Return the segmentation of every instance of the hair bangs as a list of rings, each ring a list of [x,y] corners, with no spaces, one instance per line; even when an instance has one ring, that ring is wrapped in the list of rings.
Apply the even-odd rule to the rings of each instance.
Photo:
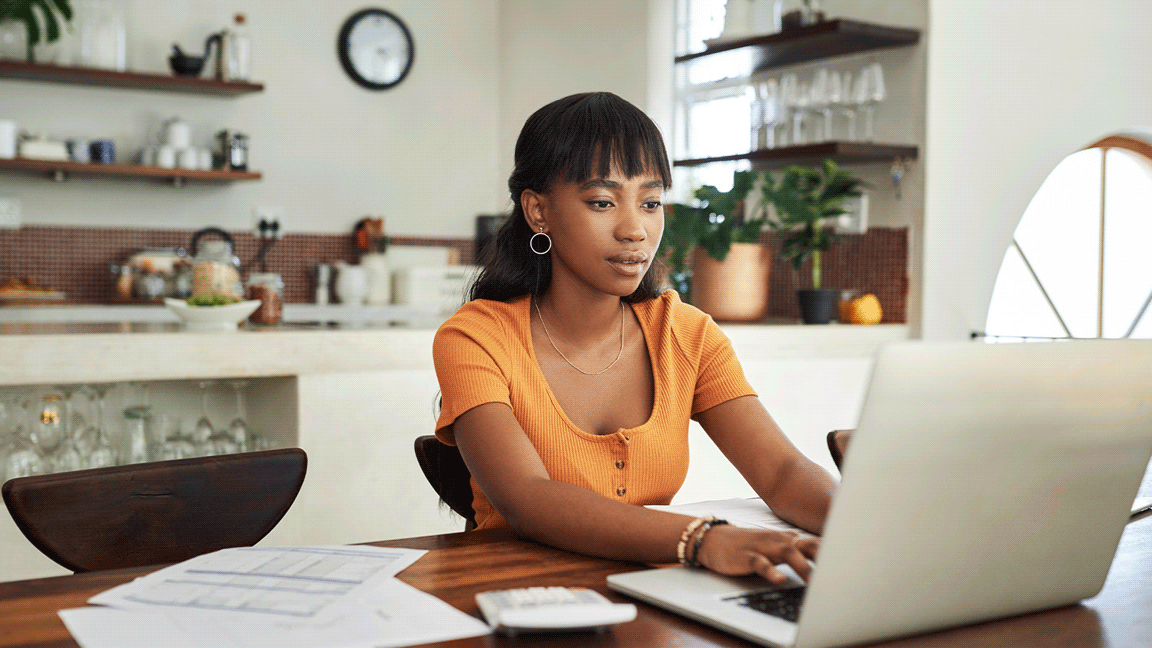
[[[563,143],[567,164],[559,175],[565,182],[581,183],[595,177],[606,177],[617,171],[628,179],[648,173],[660,178],[665,188],[671,187],[671,172],[662,136],[651,120],[633,105],[614,95],[607,93],[595,93],[586,96],[564,115],[561,132],[571,135]]]

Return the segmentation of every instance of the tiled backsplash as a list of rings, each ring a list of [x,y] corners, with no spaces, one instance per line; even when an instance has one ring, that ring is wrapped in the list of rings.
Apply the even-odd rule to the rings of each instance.
[[[178,230],[139,230],[30,226],[15,230],[0,229],[0,279],[31,277],[38,283],[64,292],[71,303],[92,304],[113,302],[113,282],[109,266],[123,262],[131,251],[142,248],[186,248],[194,232]],[[906,323],[908,239],[908,228],[871,228],[866,234],[844,236],[824,254],[823,279],[824,286],[875,293],[882,304],[885,323]],[[288,234],[274,244],[264,259],[269,271],[281,273],[285,283],[285,301],[292,303],[310,302],[314,294],[312,268],[317,264],[338,261],[357,262],[360,253],[354,248],[351,235]],[[799,319],[795,290],[806,285],[807,265],[798,273],[783,259],[773,263],[770,281],[769,318]],[[440,246],[456,248],[461,264],[473,262],[472,238],[392,237],[392,245]],[[260,241],[247,231],[230,233],[235,241],[237,254],[244,263],[256,256]],[[761,239],[776,252],[779,248],[779,235],[767,233]]]
[[[69,302],[87,304],[114,302],[111,265],[122,263],[132,251],[144,248],[176,248],[188,246],[194,232],[177,230],[138,230],[33,226],[14,230],[0,230],[0,279],[32,277],[38,284],[65,292]],[[285,283],[285,301],[291,303],[311,302],[315,293],[312,270],[317,264],[341,261],[356,263],[361,254],[354,247],[351,235],[287,234],[270,248],[264,259],[268,271],[280,273]],[[393,245],[445,246],[457,249],[461,263],[470,263],[472,256],[471,239],[449,238],[422,238],[393,236]],[[238,256],[244,264],[256,256],[261,242],[247,231],[231,233]]]
[[[857,291],[861,294],[871,293],[876,295],[882,306],[883,323],[905,323],[909,285],[908,272],[908,228],[869,228],[866,234],[842,236],[822,256],[822,287]],[[762,236],[762,241],[771,247],[774,260],[770,276],[769,301],[769,318],[800,319],[800,312],[796,293],[797,289],[810,287],[811,268],[807,261],[798,272],[793,269],[790,263],[779,258],[780,236],[772,231]]]

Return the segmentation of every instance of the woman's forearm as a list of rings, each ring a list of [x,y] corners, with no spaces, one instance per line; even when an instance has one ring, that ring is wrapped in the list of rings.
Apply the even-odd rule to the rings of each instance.
[[[815,534],[821,534],[838,484],[827,471],[802,455],[798,454],[783,463],[775,483],[756,490],[778,517],[792,524]]]
[[[519,498],[515,505],[501,512],[517,534],[545,544],[568,550],[612,559],[656,563],[677,563],[677,544],[691,517],[611,500],[581,487],[553,480],[539,479],[531,484],[532,497]]]

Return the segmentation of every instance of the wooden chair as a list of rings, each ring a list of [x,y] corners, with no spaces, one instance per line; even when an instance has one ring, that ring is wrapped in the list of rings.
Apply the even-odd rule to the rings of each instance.
[[[3,498],[18,527],[35,547],[57,563],[76,572],[82,572],[176,562],[224,548],[253,545],[269,533],[288,511],[304,482],[307,460],[304,450],[295,448],[174,460],[15,478],[2,485]]]
[[[828,447],[833,460],[838,469],[843,470],[843,462],[847,449],[851,434],[851,430],[835,430],[828,433],[826,438]]]
[[[416,438],[414,448],[418,462],[425,476],[443,503],[447,504],[450,509],[465,519],[465,531],[476,528],[475,513],[472,507],[473,497],[470,480],[470,473],[457,448],[442,443],[432,435],[424,435]]]

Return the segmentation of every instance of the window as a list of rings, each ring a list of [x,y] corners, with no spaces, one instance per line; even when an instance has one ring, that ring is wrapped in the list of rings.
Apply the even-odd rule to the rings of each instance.
[[[676,159],[713,157],[748,152],[751,138],[751,102],[746,92],[747,80],[727,80],[732,69],[730,60],[717,62],[706,57],[697,63],[676,66],[677,112],[672,156]],[[705,41],[719,37],[723,30],[726,0],[679,0],[676,46],[678,55],[705,50]],[[751,167],[749,161],[713,163],[697,167],[677,167],[674,171],[674,185],[678,191],[689,191],[704,184],[713,185],[723,191],[731,189],[734,171]],[[687,201],[686,195],[679,200]]]
[[[1006,341],[1057,338],[1152,338],[1152,314],[1148,313],[1152,294],[1152,217],[1152,132],[1135,132],[1109,137],[1065,158],[1050,174],[1026,208],[1003,260],[993,291],[985,327],[987,336]]]

